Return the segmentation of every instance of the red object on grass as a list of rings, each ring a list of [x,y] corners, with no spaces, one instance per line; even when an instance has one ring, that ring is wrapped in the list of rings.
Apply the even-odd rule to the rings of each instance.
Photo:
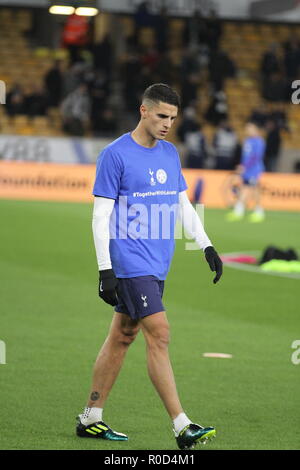
[[[257,264],[257,258],[253,256],[247,255],[239,255],[237,256],[221,256],[221,258],[224,263],[229,262],[241,263],[250,264]]]

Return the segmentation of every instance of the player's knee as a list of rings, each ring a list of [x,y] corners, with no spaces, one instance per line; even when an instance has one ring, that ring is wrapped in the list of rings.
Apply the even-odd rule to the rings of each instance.
[[[169,325],[165,324],[152,331],[148,337],[148,347],[158,349],[167,349],[170,341],[170,334]]]
[[[138,333],[139,329],[138,327],[133,328],[131,327],[123,327],[121,330],[118,338],[120,343],[126,346],[129,346],[135,339]]]

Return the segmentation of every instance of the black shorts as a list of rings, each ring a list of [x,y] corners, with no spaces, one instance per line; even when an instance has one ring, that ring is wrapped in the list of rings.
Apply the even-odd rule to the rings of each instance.
[[[259,181],[259,179],[257,178],[243,178],[243,184],[248,186],[252,186],[253,187],[258,185]]]
[[[162,299],[164,288],[164,281],[157,278],[151,275],[143,276],[129,278],[118,278],[118,283],[117,290],[119,301],[118,305],[115,308],[115,312],[122,313],[129,315],[133,320],[137,320],[146,316],[165,310]]]

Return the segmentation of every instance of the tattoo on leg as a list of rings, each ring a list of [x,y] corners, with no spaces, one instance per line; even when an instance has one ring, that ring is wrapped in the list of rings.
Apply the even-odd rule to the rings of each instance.
[[[91,401],[95,401],[99,399],[100,395],[97,391],[95,391],[91,393],[90,397]]]

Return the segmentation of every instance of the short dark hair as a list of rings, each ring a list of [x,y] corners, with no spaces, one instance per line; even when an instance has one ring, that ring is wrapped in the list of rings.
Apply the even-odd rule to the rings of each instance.
[[[163,83],[157,83],[148,87],[144,92],[142,97],[142,101],[147,100],[153,101],[153,102],[157,103],[161,101],[162,102],[170,104],[180,108],[180,97],[178,93],[168,85]]]

